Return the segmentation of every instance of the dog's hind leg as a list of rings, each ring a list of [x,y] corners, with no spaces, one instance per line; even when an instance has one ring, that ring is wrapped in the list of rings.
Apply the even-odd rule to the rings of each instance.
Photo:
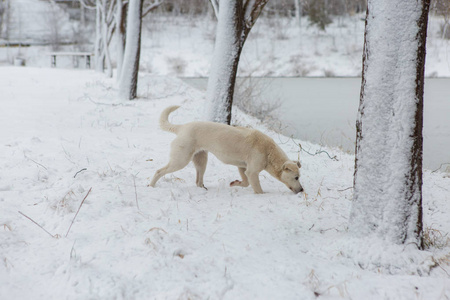
[[[173,140],[171,148],[170,160],[168,164],[164,167],[156,171],[156,172],[149,186],[154,187],[157,181],[163,176],[169,173],[172,173],[186,167],[191,160],[194,151],[182,144],[186,144],[181,141]]]
[[[206,151],[198,151],[200,152],[195,153],[192,160],[195,166],[196,170],[196,185],[199,187],[206,188],[204,185],[203,180],[204,174],[206,169],[208,157],[208,152]]]
[[[247,177],[245,173],[246,169],[244,168],[239,167],[238,169],[242,179],[242,181],[236,180],[230,183],[230,186],[235,186],[248,187],[249,185],[248,177]]]

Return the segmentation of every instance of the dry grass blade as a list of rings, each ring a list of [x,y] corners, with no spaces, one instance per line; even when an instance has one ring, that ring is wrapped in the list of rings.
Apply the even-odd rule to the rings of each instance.
[[[58,236],[56,235],[51,234],[49,231],[48,231],[35,221],[20,211],[18,211],[19,213],[31,221],[43,230],[52,237],[54,238]]]
[[[137,190],[136,185],[136,181],[135,183],[136,175],[138,174],[134,175],[133,176],[133,180],[135,195],[135,199],[136,205],[138,210],[140,210],[138,200]]]
[[[85,200],[91,191],[92,189],[92,187],[91,187],[86,195],[82,201],[73,219],[65,236],[66,237],[67,237],[74,222]]]
[[[168,233],[163,229],[159,227],[154,227],[150,229],[146,232],[150,232],[155,231],[155,230],[164,232],[166,234]]]
[[[430,226],[427,226],[423,231],[423,242],[426,249],[434,248],[441,249],[448,247],[450,244],[450,238],[447,233],[443,233],[439,230],[435,229]]]

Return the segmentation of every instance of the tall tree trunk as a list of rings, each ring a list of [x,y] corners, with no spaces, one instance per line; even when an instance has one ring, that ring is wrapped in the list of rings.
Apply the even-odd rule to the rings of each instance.
[[[227,4],[228,0],[222,0],[220,3],[215,47],[207,90],[207,118],[211,121],[230,124],[231,120],[231,111],[238,64],[243,43],[241,43],[242,21],[242,0],[231,1],[233,5]]]
[[[106,63],[106,74],[109,78],[113,76],[112,63],[109,48],[109,41],[110,37],[109,30],[110,30],[108,22],[107,5],[108,4],[107,0],[102,0],[101,29],[102,41],[103,47],[102,52],[103,50],[102,56],[103,54],[105,65]]]
[[[104,57],[102,49],[103,45],[102,44],[102,31],[101,16],[101,12],[100,1],[97,0],[96,9],[96,23],[95,32],[96,30],[95,39],[94,53],[95,61],[95,70],[98,72],[103,72],[104,68]]]
[[[141,38],[142,16],[143,0],[130,0],[128,6],[127,22],[126,39],[126,43],[121,75],[119,82],[119,96],[125,99],[131,100],[136,98],[137,94],[137,87],[139,67],[140,55]]]
[[[117,7],[115,15],[116,29],[115,33],[116,37],[117,60],[116,58],[117,64],[117,80],[119,80],[121,76],[121,73],[124,56],[126,41],[125,36],[126,38],[126,16],[128,3],[124,4],[122,0],[117,0]]]
[[[230,124],[235,84],[240,55],[246,39],[250,31],[268,0],[211,0],[216,15],[218,19],[215,47],[214,52],[207,89],[206,118],[211,121]]]
[[[363,63],[363,74],[358,119],[356,125],[357,129],[354,186],[354,197],[350,219],[350,231],[359,236],[375,234],[397,244],[413,243],[422,248],[422,142],[425,47],[429,5],[429,0],[369,0],[367,9]]]

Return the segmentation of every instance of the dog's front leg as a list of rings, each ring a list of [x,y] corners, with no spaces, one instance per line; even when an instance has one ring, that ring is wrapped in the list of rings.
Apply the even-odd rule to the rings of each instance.
[[[263,191],[260,184],[259,177],[259,172],[249,171],[248,168],[245,174],[246,174],[253,189],[256,194],[262,194],[263,192]]]
[[[239,167],[238,169],[242,179],[242,181],[236,180],[230,183],[230,186],[236,186],[247,187],[249,186],[249,182],[247,177],[245,173],[246,169],[244,168]]]

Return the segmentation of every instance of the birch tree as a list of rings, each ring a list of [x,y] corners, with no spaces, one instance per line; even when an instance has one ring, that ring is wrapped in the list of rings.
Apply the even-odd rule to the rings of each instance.
[[[9,8],[9,0],[0,0],[0,38],[4,38],[7,39],[8,35],[8,29],[9,13],[10,9]]]
[[[354,197],[350,219],[350,231],[359,236],[376,235],[390,242],[401,244],[416,244],[418,248],[422,248],[422,140],[425,49],[429,4],[429,0],[369,0],[367,8],[363,60],[363,73],[358,116],[356,124],[357,132],[354,183]]]
[[[126,27],[126,38],[123,62],[119,78],[119,95],[121,98],[131,100],[136,98],[140,57],[142,23],[143,17],[158,6],[162,4],[163,0],[153,0],[143,11],[144,0],[129,0]]]
[[[130,0],[128,6],[128,7],[125,50],[123,63],[119,81],[119,97],[130,100],[136,98],[137,92],[137,82],[140,54],[141,33],[142,21],[142,14],[143,0]]]
[[[116,44],[117,53],[116,60],[117,70],[117,74],[118,74],[116,79],[119,80],[121,72],[124,57],[126,38],[125,40],[126,34],[126,16],[128,4],[128,0],[116,0],[116,4],[115,23],[116,28],[115,33],[117,46]]]
[[[237,71],[241,52],[250,31],[268,0],[211,0],[214,11],[218,21],[214,52],[207,89],[206,119],[213,121],[230,124],[231,120],[231,110],[233,102],[233,97]]]
[[[105,71],[105,64],[106,66],[106,73],[108,77],[112,77],[113,73],[112,66],[112,60],[109,48],[116,26],[114,15],[116,7],[116,0],[79,0],[82,7],[88,9],[92,9],[96,11],[95,40],[94,46],[95,68],[96,71],[101,72]]]

